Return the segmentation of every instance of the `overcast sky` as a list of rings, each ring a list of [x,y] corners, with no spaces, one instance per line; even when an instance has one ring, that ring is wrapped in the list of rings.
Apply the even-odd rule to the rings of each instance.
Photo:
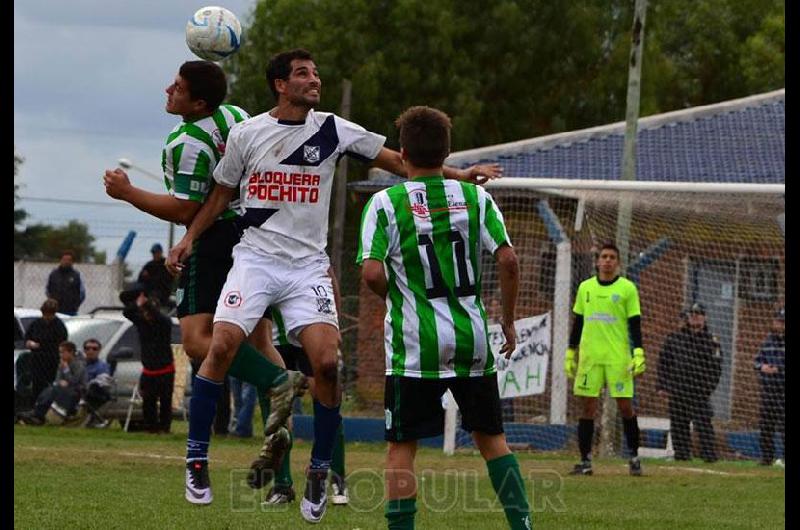
[[[105,169],[116,167],[118,159],[125,156],[144,169],[160,175],[160,156],[164,138],[178,120],[164,111],[165,90],[183,61],[196,59],[185,45],[184,30],[187,20],[198,8],[215,3],[211,1],[158,0],[14,0],[14,141],[16,152],[25,158],[17,181],[23,186],[20,193],[25,199],[20,204],[30,215],[29,221],[61,225],[73,218],[88,223],[98,249],[107,251],[110,262],[129,229],[138,232],[127,260],[135,271],[150,258],[149,249],[156,240],[166,248],[168,225],[105,195],[101,177]],[[222,5],[234,12],[245,25],[256,0],[226,0]],[[134,183],[153,191],[164,191],[162,184],[133,169],[128,173]],[[176,227],[176,241],[183,235],[183,227]]]

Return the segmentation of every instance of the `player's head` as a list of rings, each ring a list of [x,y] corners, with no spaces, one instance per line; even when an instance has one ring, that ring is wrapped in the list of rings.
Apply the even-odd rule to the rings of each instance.
[[[166,89],[167,96],[166,111],[171,114],[180,115],[186,118],[193,118],[202,117],[212,114],[224,100],[227,94],[227,81],[224,73],[220,66],[212,61],[188,61],[182,64],[173,82]]]
[[[407,109],[396,119],[395,123],[398,129],[401,152],[404,162],[409,162],[417,168],[432,169],[437,169],[441,168],[450,151],[450,139],[451,121],[447,114],[437,109],[425,106],[414,106]]]
[[[704,306],[701,304],[696,302],[691,305],[687,311],[687,325],[694,330],[700,330],[704,328],[706,324],[706,312]]]
[[[600,245],[596,260],[597,271],[604,276],[612,276],[616,274],[619,266],[619,250],[613,242],[609,241],[605,241]]]
[[[299,48],[275,54],[268,64],[266,74],[268,85],[276,101],[280,102],[282,96],[290,104],[312,108],[319,104],[321,93],[321,81],[319,77],[317,68],[311,53],[304,49]]]

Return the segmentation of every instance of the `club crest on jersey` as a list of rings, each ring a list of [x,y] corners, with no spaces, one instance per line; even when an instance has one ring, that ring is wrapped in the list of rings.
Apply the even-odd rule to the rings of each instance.
[[[317,163],[320,159],[320,146],[313,146],[303,145],[304,153],[303,157],[306,162],[311,163]]]
[[[613,293],[611,297],[613,303],[617,303],[620,299],[620,295],[616,293]]]
[[[423,189],[419,189],[411,192],[409,195],[410,208],[413,215],[417,217],[426,218],[430,216],[430,211],[427,204],[427,192]]]
[[[224,304],[228,307],[235,308],[240,307],[243,300],[240,291],[231,291],[226,294],[224,300]]]
[[[212,140],[218,151],[219,151],[220,155],[224,155],[225,151],[225,142],[219,129],[214,129],[211,134]]]

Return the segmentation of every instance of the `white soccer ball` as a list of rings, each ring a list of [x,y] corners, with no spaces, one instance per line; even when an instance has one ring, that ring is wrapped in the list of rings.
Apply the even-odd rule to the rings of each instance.
[[[216,6],[208,6],[200,9],[188,20],[186,27],[186,42],[190,50],[201,59],[212,61],[219,61],[233,54],[239,49],[241,40],[241,25],[237,17],[230,10]]]

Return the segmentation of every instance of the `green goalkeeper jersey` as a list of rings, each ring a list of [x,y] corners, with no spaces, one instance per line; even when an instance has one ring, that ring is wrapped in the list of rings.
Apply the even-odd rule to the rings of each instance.
[[[437,176],[426,176],[393,186],[374,195],[367,204],[363,213],[357,262],[372,258],[383,262],[388,279],[387,309],[384,328],[386,363],[386,375],[426,378],[481,376],[497,372],[488,343],[485,312],[480,299],[481,253],[485,250],[493,254],[499,246],[511,243],[501,213],[488,192],[482,187]]]
[[[576,296],[573,312],[584,317],[583,327],[579,345],[579,353],[582,363],[588,362],[592,364],[610,364],[628,362],[631,356],[631,348],[629,340],[628,319],[640,315],[640,303],[637,289],[634,283],[625,278],[619,277],[609,285],[602,285],[595,276],[580,283]]]
[[[213,171],[219,161],[224,154],[225,144],[232,126],[250,117],[243,109],[232,105],[225,104],[219,106],[212,115],[190,122],[182,121],[169,133],[162,151],[162,166],[165,184],[170,195],[180,199],[203,202],[213,186]],[[220,218],[231,218],[237,215],[239,201],[238,196],[221,215]]]

